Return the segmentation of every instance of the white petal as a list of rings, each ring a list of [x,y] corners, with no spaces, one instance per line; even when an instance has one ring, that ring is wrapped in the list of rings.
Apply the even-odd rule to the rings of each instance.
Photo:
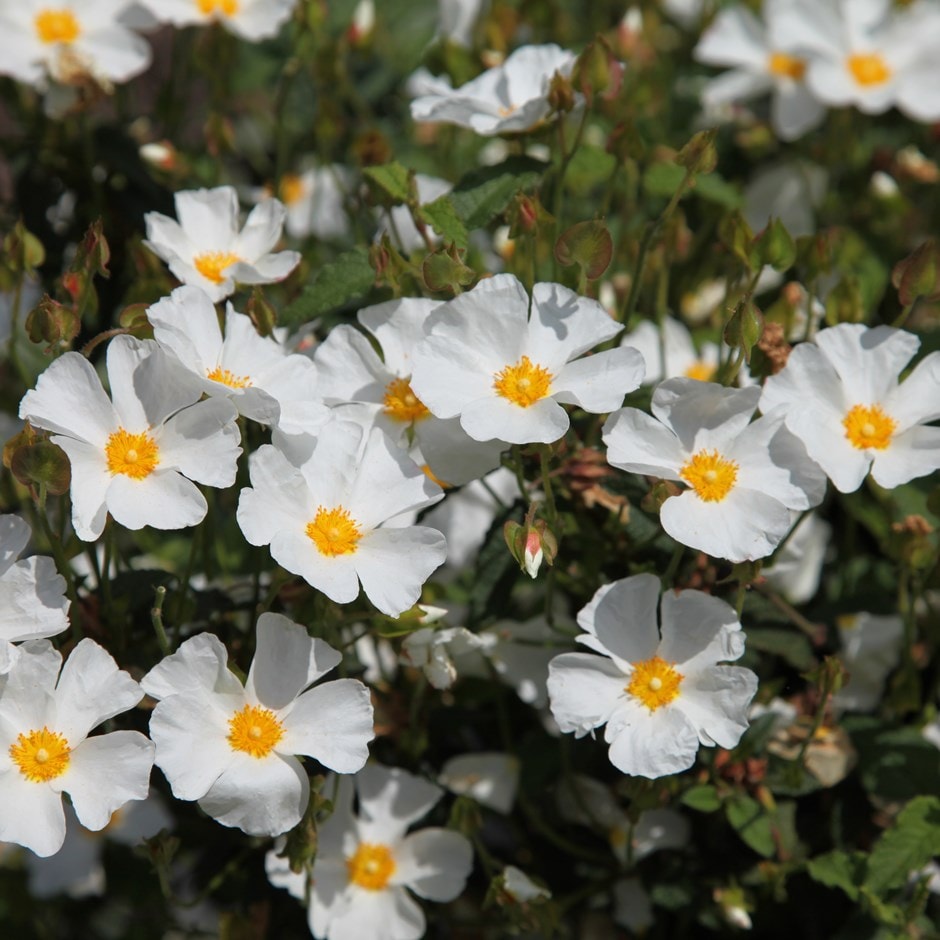
[[[657,624],[657,610],[660,594],[659,578],[651,574],[640,574],[602,586],[577,616],[578,625],[589,634],[597,638],[597,644],[584,643],[598,652],[605,652],[623,663],[631,663],[648,659],[655,654],[660,639]]]
[[[873,479],[881,486],[890,489],[904,484],[913,479],[925,476],[940,469],[940,427],[915,426],[904,433],[893,438],[887,450],[874,452],[874,459],[871,469]]]
[[[47,857],[56,853],[61,847],[65,837],[66,825],[61,795],[46,784],[37,784],[24,778],[16,767],[0,772],[0,797],[3,803],[3,811],[0,815],[0,840],[25,846],[41,857]]]
[[[758,684],[757,676],[749,669],[728,666],[701,671],[688,676],[682,682],[678,699],[673,703],[676,708],[681,709],[698,732],[703,743],[711,741],[724,748],[735,747],[748,726],[748,708],[757,690]]]
[[[177,651],[164,659],[147,673],[141,680],[141,686],[147,694],[156,699],[161,699],[179,693],[208,693],[241,694],[242,687],[238,680],[227,668],[227,649],[218,637],[209,633],[202,633],[183,642]]]
[[[312,541],[302,532],[280,531],[272,538],[270,549],[272,557],[287,570],[302,577],[311,585],[324,593],[338,603],[351,603],[359,594],[358,553],[332,557],[321,554]]]
[[[721,452],[747,427],[760,399],[760,389],[756,387],[741,389],[726,388],[715,383],[681,377],[667,380],[659,385],[654,392],[651,407],[654,416],[672,429],[687,452],[692,453],[703,448],[716,448]]]
[[[360,803],[360,820],[373,823],[383,828],[389,837],[386,841],[395,841],[413,823],[425,816],[437,803],[443,794],[443,790],[435,784],[397,768],[386,767],[376,764],[367,764],[355,779]]]
[[[615,663],[604,657],[582,653],[565,653],[554,658],[549,665],[548,690],[551,712],[563,732],[574,732],[578,738],[606,723],[623,700],[627,677]]]
[[[719,662],[736,660],[744,653],[745,640],[735,610],[723,600],[692,589],[679,592],[669,591],[664,593],[662,603],[662,641],[658,653],[666,661],[677,665],[680,672],[689,673],[712,667]]]
[[[574,404],[592,413],[608,412],[622,405],[624,395],[638,388],[643,378],[645,367],[642,357],[634,348],[621,347],[585,357],[564,367],[552,384],[552,395],[558,402]]]
[[[440,828],[427,828],[404,837],[395,853],[396,868],[393,877],[393,883],[405,885],[420,897],[437,902],[450,902],[462,893],[473,866],[473,849],[467,838],[460,833]]]
[[[673,431],[646,413],[634,408],[623,408],[611,414],[605,423],[603,430],[603,439],[608,448],[607,459],[611,465],[629,471],[672,480],[679,480],[679,470],[686,463],[688,456]]]
[[[249,469],[252,488],[241,489],[236,515],[239,526],[248,542],[257,546],[269,544],[278,532],[290,530],[301,532],[304,523],[301,513],[308,512],[312,515],[317,511],[301,471],[291,464],[281,451],[270,445],[264,445],[250,456]]]
[[[116,474],[111,480],[107,495],[107,506],[115,520],[127,528],[134,530],[149,526],[159,529],[171,530],[196,525],[205,517],[207,506],[205,499],[193,483],[175,471],[157,471],[138,481],[123,474]]]
[[[675,707],[664,706],[653,712],[640,705],[635,705],[628,710],[624,709],[616,726],[608,725],[605,737],[610,742],[609,757],[613,765],[623,773],[654,779],[683,771],[694,764],[699,745],[699,739],[695,729],[682,711]]]
[[[158,439],[161,467],[177,469],[188,478],[206,485],[224,488],[235,483],[237,458],[241,454],[239,430],[235,423],[237,412],[231,401],[219,398],[199,402],[180,411],[163,426]]]
[[[56,434],[51,440],[65,451],[69,458],[71,470],[70,495],[72,502],[72,523],[77,535],[84,541],[94,541],[102,534],[107,518],[107,493],[113,478],[108,470],[103,448]]]
[[[463,409],[460,420],[464,430],[475,440],[482,441],[497,439],[518,444],[554,442],[565,434],[570,424],[568,416],[562,407],[550,397],[544,398],[525,408],[497,395],[491,394],[467,404]]]

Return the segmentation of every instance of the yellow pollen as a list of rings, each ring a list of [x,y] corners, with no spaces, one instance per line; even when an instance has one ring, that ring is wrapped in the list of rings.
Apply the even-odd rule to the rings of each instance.
[[[497,109],[499,117],[507,117],[513,114],[518,110],[518,106],[510,104],[509,106],[501,106]]]
[[[145,478],[153,472],[159,463],[159,449],[153,438],[146,432],[134,434],[122,428],[111,434],[105,447],[105,451],[109,472],[113,475],[122,474],[138,480]]]
[[[34,730],[26,734],[20,733],[16,741],[9,749],[9,755],[26,779],[33,782],[45,782],[60,776],[67,770],[70,758],[70,748],[64,736],[44,726],[41,730]]]
[[[499,395],[525,409],[548,395],[553,377],[542,365],[532,363],[527,355],[523,355],[516,365],[508,365],[500,372],[495,375],[493,386]]]
[[[418,399],[411,388],[407,378],[397,378],[388,383],[383,400],[385,414],[395,420],[403,422],[416,421],[428,417],[430,413],[426,406]]]
[[[806,62],[802,59],[780,52],[775,52],[770,55],[768,66],[768,70],[777,77],[784,77],[799,81],[803,79],[806,71]]]
[[[304,185],[300,176],[293,174],[285,174],[281,179],[279,187],[279,196],[282,202],[289,206],[293,205],[302,199],[304,195]]]
[[[227,268],[241,260],[239,256],[231,252],[209,251],[195,256],[193,260],[194,266],[198,272],[208,280],[219,285],[224,279],[224,273]]]
[[[869,406],[857,405],[849,410],[842,422],[845,429],[845,436],[855,448],[862,450],[867,449],[885,450],[890,444],[897,422],[883,411],[878,405]]]
[[[711,381],[716,372],[716,367],[699,360],[689,366],[684,373],[685,377],[701,381]]]
[[[655,655],[650,659],[632,664],[633,670],[630,681],[625,690],[652,711],[670,703],[679,696],[679,689],[684,676],[669,663]]]
[[[71,10],[65,9],[44,9],[37,14],[34,21],[37,34],[41,42],[47,44],[71,44],[79,37],[81,30],[78,22]]]
[[[362,536],[357,524],[344,507],[340,506],[330,509],[319,505],[315,518],[306,525],[306,534],[313,542],[321,554],[332,557],[355,553],[357,549],[357,544]]]
[[[428,464],[422,464],[421,468],[424,474],[433,482],[443,489],[449,488],[452,485],[442,480],[431,470]]]
[[[858,84],[865,86],[871,86],[883,84],[891,78],[892,72],[881,56],[876,53],[853,54],[847,58],[847,66],[849,71]]]
[[[383,890],[396,870],[396,864],[391,849],[383,844],[361,843],[353,856],[346,860],[349,880],[360,887],[374,891]]]
[[[707,502],[717,502],[723,500],[736,484],[738,468],[737,463],[720,455],[717,450],[710,451],[702,450],[692,456],[688,462],[680,469],[679,474],[693,489],[700,499]]]
[[[234,389],[243,389],[252,385],[252,379],[248,376],[236,376],[229,370],[218,366],[214,369],[207,372],[207,378],[225,385]]]
[[[217,11],[227,16],[234,16],[239,10],[239,5],[238,0],[196,0],[196,4],[200,12],[204,15],[210,15]]]
[[[233,750],[244,752],[255,758],[262,758],[268,755],[283,736],[284,732],[282,724],[273,712],[260,706],[246,705],[229,719],[229,732],[227,740]]]

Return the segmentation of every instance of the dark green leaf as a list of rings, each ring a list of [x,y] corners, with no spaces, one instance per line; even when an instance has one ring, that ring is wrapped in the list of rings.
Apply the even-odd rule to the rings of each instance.
[[[356,248],[341,255],[333,262],[322,267],[300,296],[283,311],[281,319],[284,325],[294,325],[305,322],[360,298],[370,290],[375,280],[375,273],[369,262],[368,252],[363,248]]]
[[[739,795],[730,798],[725,804],[726,815],[729,822],[746,844],[763,857],[772,857],[776,850],[770,818],[760,803],[748,796]]]
[[[816,881],[828,887],[839,888],[853,901],[857,900],[859,887],[865,877],[866,860],[863,853],[848,853],[836,850],[810,860],[807,864],[808,873]]]
[[[899,815],[893,828],[885,833],[877,843],[870,855],[865,887],[879,895],[905,885],[910,875],[920,869],[930,861],[940,846],[940,798],[933,796],[919,796],[912,799]]]
[[[527,157],[515,156],[495,166],[483,168],[465,176],[451,192],[450,197],[457,214],[469,230],[484,227],[505,210],[516,193],[534,188],[539,183],[547,165],[542,162]]]
[[[451,242],[459,248],[464,249],[468,247],[468,232],[458,215],[450,195],[444,195],[430,203],[420,207],[418,214],[428,224],[447,242]]]

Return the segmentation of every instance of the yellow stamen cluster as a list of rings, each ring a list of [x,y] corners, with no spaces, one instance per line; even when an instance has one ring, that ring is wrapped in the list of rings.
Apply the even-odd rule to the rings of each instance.
[[[28,734],[20,733],[16,741],[9,749],[9,756],[24,777],[31,782],[46,782],[62,775],[68,769],[70,758],[70,748],[64,736],[44,726],[41,730],[31,730]]]
[[[346,509],[341,506],[329,509],[319,506],[315,518],[306,525],[306,534],[314,543],[321,554],[331,557],[354,553],[357,549],[357,544],[362,536],[357,524]]]
[[[280,200],[286,205],[290,206],[300,201],[304,195],[304,184],[302,178],[295,174],[286,174],[281,177],[278,193]]]
[[[707,502],[717,502],[723,500],[733,488],[737,479],[738,467],[737,463],[724,457],[716,450],[711,451],[703,450],[693,455],[679,471],[681,478],[691,486],[700,499]]]
[[[780,52],[775,52],[770,55],[768,63],[768,69],[774,76],[789,78],[795,81],[801,81],[804,77],[806,70],[806,62],[802,59]]]
[[[361,843],[354,854],[346,862],[350,882],[368,890],[378,891],[386,887],[396,868],[396,864],[391,849],[383,844]]]
[[[36,32],[41,42],[45,44],[71,44],[79,37],[81,30],[79,23],[71,10],[67,9],[43,9],[36,16],[34,22]]]
[[[262,758],[268,756],[283,736],[284,732],[283,726],[274,713],[268,709],[258,706],[246,705],[229,719],[229,733],[226,739],[233,750],[244,752],[255,758]]]
[[[213,283],[218,284],[222,283],[225,278],[224,272],[227,268],[241,260],[236,254],[230,252],[210,251],[194,256],[193,263],[195,269],[204,277]]]
[[[866,87],[884,84],[891,78],[892,72],[882,57],[876,53],[853,54],[847,58],[847,68],[857,83]]]
[[[494,376],[493,387],[499,395],[519,406],[525,408],[544,398],[549,394],[553,376],[545,368],[538,364],[533,364],[527,355],[523,355],[516,365],[508,365]]]
[[[204,15],[210,15],[217,11],[227,16],[234,16],[239,10],[239,5],[238,0],[196,0],[196,4],[200,12]]]
[[[410,422],[420,420],[427,417],[430,413],[427,408],[414,393],[407,378],[397,378],[388,383],[383,400],[384,413],[394,420],[402,422]]]
[[[242,389],[252,385],[252,379],[248,376],[237,376],[227,369],[218,366],[207,373],[207,378],[225,385],[234,389]]]
[[[701,360],[699,360],[688,366],[684,373],[685,377],[701,381],[711,381],[717,371],[715,365],[710,365]]]
[[[885,450],[890,444],[897,422],[876,405],[871,406],[855,405],[846,415],[842,421],[846,437],[855,448]]]
[[[633,670],[630,682],[626,687],[627,692],[652,711],[670,703],[679,696],[679,689],[684,676],[669,663],[657,656],[650,659],[632,664]]]
[[[111,434],[105,447],[105,453],[109,472],[113,475],[122,474],[138,480],[142,479],[150,475],[158,465],[160,460],[159,449],[154,439],[147,432],[131,433],[122,428]]]

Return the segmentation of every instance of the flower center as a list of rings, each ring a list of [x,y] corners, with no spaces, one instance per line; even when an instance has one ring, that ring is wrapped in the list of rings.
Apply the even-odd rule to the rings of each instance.
[[[867,86],[879,85],[888,81],[893,73],[880,55],[876,53],[866,53],[850,55],[847,60],[847,67],[854,78],[860,85]]]
[[[383,400],[385,414],[397,421],[408,422],[419,420],[428,417],[430,413],[426,406],[416,397],[407,378],[397,378],[388,383]]]
[[[193,260],[194,266],[198,272],[208,280],[219,285],[224,279],[224,272],[227,268],[241,260],[236,254],[230,252],[210,251],[195,256]]]
[[[78,22],[71,10],[65,9],[58,10],[50,9],[44,9],[37,14],[34,21],[37,34],[41,42],[45,44],[71,44],[79,37],[81,30]]]
[[[44,726],[41,730],[34,730],[26,734],[20,733],[15,743],[9,747],[9,755],[26,779],[33,782],[45,782],[60,776],[67,770],[70,758],[70,748],[64,736]]]
[[[684,676],[669,663],[657,656],[650,659],[632,664],[633,670],[630,681],[626,688],[627,692],[652,711],[670,703],[679,696],[679,689]]]
[[[234,16],[239,10],[239,5],[238,0],[196,0],[196,4],[200,12],[204,15],[210,15],[217,11],[227,16]]]
[[[252,379],[248,376],[237,376],[227,369],[218,366],[214,369],[207,372],[207,378],[213,381],[218,382],[234,389],[242,389],[252,385]]]
[[[267,757],[283,736],[284,732],[282,724],[273,712],[260,706],[247,705],[233,714],[229,721],[229,732],[227,739],[232,749],[244,752],[255,758]]]
[[[769,56],[768,69],[772,75],[783,78],[788,78],[795,81],[803,80],[806,70],[806,64],[804,60],[781,52],[774,52]]]
[[[301,200],[304,195],[304,184],[300,176],[293,174],[285,174],[281,179],[279,187],[279,195],[281,200],[288,206],[293,205]]]
[[[306,534],[314,543],[321,554],[332,557],[355,553],[357,549],[357,544],[362,536],[357,524],[344,507],[340,506],[330,509],[320,506],[314,519],[306,525]]]
[[[499,117],[507,117],[513,114],[518,110],[518,105],[511,104],[507,106],[501,106],[497,109]]]
[[[737,463],[724,457],[716,450],[710,451],[702,450],[692,456],[688,462],[680,469],[679,474],[694,490],[704,502],[717,502],[723,500],[735,485],[737,477],[738,467]]]
[[[685,377],[701,381],[710,381],[714,376],[716,372],[715,366],[708,364],[701,360],[697,360],[686,369],[684,373]]]
[[[508,365],[500,372],[495,375],[493,386],[499,395],[525,409],[549,394],[552,376],[542,365],[532,363],[527,355],[523,355],[516,365]]]
[[[376,891],[384,889],[397,867],[391,850],[388,846],[383,844],[361,843],[353,856],[346,861],[350,882],[368,890]]]
[[[846,415],[842,422],[845,429],[845,436],[855,448],[862,450],[867,449],[886,450],[898,423],[876,405],[871,406],[855,405]]]
[[[134,434],[122,428],[111,434],[105,447],[105,451],[109,472],[113,475],[122,474],[138,480],[146,477],[154,471],[160,461],[159,449],[154,439],[146,432]]]

